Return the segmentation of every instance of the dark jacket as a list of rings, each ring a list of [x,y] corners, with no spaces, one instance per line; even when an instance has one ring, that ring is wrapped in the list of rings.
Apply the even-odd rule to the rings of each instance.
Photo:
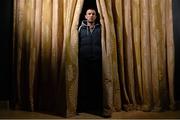
[[[101,31],[100,24],[95,24],[95,26],[92,32],[90,30],[88,26],[87,27],[87,23],[86,20],[84,20],[79,28],[79,59],[84,60],[91,60],[89,61],[94,60],[101,59]]]

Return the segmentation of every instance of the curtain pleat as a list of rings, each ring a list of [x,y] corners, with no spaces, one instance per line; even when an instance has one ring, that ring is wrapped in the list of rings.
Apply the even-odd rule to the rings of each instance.
[[[36,1],[35,2],[35,11],[34,16],[35,14],[34,22],[35,20],[34,27],[34,43],[32,47],[33,51],[33,54],[31,58],[33,61],[33,65],[31,65],[31,66],[34,71],[33,70],[34,74],[34,75],[32,79],[33,79],[33,85],[34,87],[30,88],[33,90],[33,94],[35,94],[31,97],[35,97],[31,99],[34,99],[34,101],[35,102],[31,103],[31,107],[32,111],[38,108],[37,105],[38,107],[38,102],[37,102],[39,98],[39,94],[38,90],[40,90],[36,87],[38,87],[38,78],[40,73],[39,70],[40,69],[39,66],[40,51],[41,37],[41,28],[42,20],[41,22],[42,18],[41,20],[42,12],[42,1],[40,0]]]
[[[113,110],[120,110],[120,88],[118,71],[117,60],[117,52],[116,39],[114,26],[114,22],[112,10],[112,3],[108,1],[98,0],[96,1],[100,16],[100,20],[102,27],[102,37],[101,41],[102,45],[102,63],[103,69],[102,67],[103,77],[103,107],[105,115],[107,113],[108,113]]]
[[[153,97],[155,106],[154,110],[159,110],[161,109],[161,105],[163,101],[163,99],[166,100],[164,95],[167,94],[166,84],[166,66],[165,42],[165,21],[165,15],[163,11],[165,10],[165,2],[160,2],[151,0],[152,12],[152,18],[151,22],[153,26],[151,27],[152,31],[151,30],[152,35],[151,42],[151,60],[153,64],[152,65],[152,76],[157,78],[152,78],[152,83],[154,87],[153,90]],[[162,91],[164,92],[161,92]]]
[[[47,109],[47,110],[51,108],[53,105],[52,106],[53,101],[52,101],[53,96],[51,96],[53,93],[52,88],[51,71],[51,58],[52,40],[52,4],[52,0],[43,0],[42,3],[42,22],[41,31],[41,35],[40,52],[41,50],[40,59],[40,78],[39,83],[41,86],[40,85],[39,97],[40,101],[39,104],[40,108]],[[47,88],[51,88],[51,89],[47,89]],[[49,99],[50,98],[52,99]]]
[[[159,93],[159,89],[158,74],[158,53],[157,55],[158,51],[158,43],[156,37],[157,39],[157,34],[155,33],[159,32],[156,30],[158,30],[156,26],[157,26],[156,10],[158,8],[156,3],[156,9],[154,9],[155,5],[155,1],[151,0],[150,9],[151,12],[150,17],[151,18],[150,22],[151,26],[150,25],[151,29],[150,27],[151,43],[150,42],[151,46],[151,56],[152,72],[152,84],[154,87],[153,92],[152,90],[153,96],[153,101],[156,105],[156,108],[157,110],[159,106],[160,108],[160,101],[159,97],[160,97]],[[159,10],[158,13],[160,12]]]
[[[120,97],[119,104],[121,105],[117,105],[115,106],[120,106],[120,109],[122,109],[122,105],[123,103],[125,108],[125,106],[128,106],[124,104],[131,103],[129,102],[129,98],[127,92],[125,78],[125,63],[124,58],[125,60],[124,51],[125,46],[124,48],[124,46],[123,35],[124,37],[123,32],[124,34],[123,29],[124,29],[123,22],[124,21],[123,18],[124,16],[123,11],[122,7],[123,9],[123,1],[121,0],[114,0],[116,1],[112,1],[113,6],[112,10],[113,9],[114,24],[116,36],[117,50],[118,63],[119,83],[120,87],[119,85],[119,90],[120,94],[119,92]]]
[[[141,51],[142,67],[142,78],[143,94],[143,110],[145,111],[149,111],[151,106],[152,97],[151,96],[151,71],[150,50],[150,46],[149,23],[149,0],[141,0]]]
[[[15,34],[17,36],[15,36],[17,39],[17,44],[15,43],[13,44],[16,44],[17,48],[17,64],[16,62],[17,66],[17,81],[16,86],[17,84],[17,89],[16,96],[17,96],[16,100],[17,102],[16,107],[19,108],[20,108],[20,105],[22,108],[22,100],[21,89],[20,91],[21,87],[21,75],[24,73],[21,73],[22,69],[21,71],[22,67],[22,45],[23,47],[22,43],[24,34],[23,35],[24,31],[24,21],[25,23],[24,16],[25,15],[24,11],[25,13],[24,8],[25,0],[17,0],[17,22],[16,22],[17,24],[16,25],[18,26],[16,30],[17,30]],[[15,55],[14,57],[16,57]],[[16,53],[15,54],[16,56]]]
[[[172,8],[172,0],[166,0],[165,7],[165,13],[166,19],[165,18],[166,33],[166,54],[167,60],[166,65],[167,63],[167,69],[166,67],[167,71],[168,87],[169,99],[170,103],[169,101],[169,108],[172,110],[176,109],[175,108],[174,91],[174,72],[175,56],[174,48],[173,31],[173,25]]]
[[[56,99],[55,106],[56,104],[55,109],[56,107],[55,111],[59,114],[66,116],[67,103],[66,92],[66,82],[64,78],[65,71],[61,68],[64,68],[64,60],[63,55],[64,57],[63,51],[64,47],[63,46],[64,42],[64,38],[65,28],[64,30],[65,24],[64,25],[65,19],[65,15],[64,8],[65,10],[64,0],[54,0],[53,3],[53,5],[58,7],[58,12],[57,14],[55,13],[54,15],[58,15],[57,22],[56,24],[54,20],[54,25],[59,28],[55,28],[58,29],[57,34],[57,40],[54,44],[57,48],[56,47],[58,54],[57,60],[58,64],[54,63],[54,66],[56,66],[58,70],[57,71],[57,84],[55,88],[56,88],[55,97]],[[58,45],[55,45],[56,44]]]
[[[66,116],[68,117],[76,115],[77,97],[78,79],[78,28],[79,18],[83,4],[84,0],[77,0],[71,1],[71,0],[69,1],[64,1],[65,6],[64,7],[64,11],[66,11],[64,15],[64,35],[63,54],[62,63],[61,65],[63,66],[61,70],[62,72],[63,70],[65,74],[64,78],[66,82],[66,91],[67,105]]]
[[[110,67],[110,56],[108,56],[109,49],[107,48],[110,47],[105,45],[107,45],[106,40],[107,40],[107,36],[106,32],[108,31],[105,26],[105,21],[103,20],[108,18],[104,16],[103,16],[102,12],[107,12],[102,10],[104,10],[104,9],[102,5],[101,6],[101,1],[99,0],[96,1],[98,12],[99,10],[100,15],[101,31],[101,36],[102,52],[102,75],[103,83],[107,83],[105,84],[103,84],[103,106],[106,112],[108,113],[109,111],[108,109],[112,110],[113,109],[112,106],[113,103],[112,102],[113,91],[112,84],[112,79],[111,75],[112,75]],[[106,14],[107,16],[107,13]]]
[[[141,86],[142,82],[142,78],[141,74],[142,70],[141,65],[141,23],[140,18],[141,20],[140,9],[140,2],[142,1],[138,0],[132,0],[132,23],[133,41],[132,46],[134,50],[133,54],[134,54],[133,58],[134,62],[134,76],[135,84],[134,82],[135,88],[138,92],[135,92],[135,96],[136,100],[138,106],[137,107],[142,104],[143,99],[143,95],[142,84]],[[138,107],[137,109],[139,109]]]
[[[36,41],[35,42],[33,35],[34,37],[34,24],[35,26],[34,21],[35,21],[34,17],[35,19],[34,13],[35,15],[35,0],[28,0],[30,1],[26,1],[27,6],[26,8],[28,13],[26,13],[27,17],[26,33],[27,45],[29,45],[29,47],[26,47],[30,50],[26,50],[29,52],[29,56],[28,60],[29,58],[28,65],[30,66],[26,66],[29,68],[27,75],[28,73],[28,77],[27,79],[29,83],[28,84],[29,94],[28,98],[29,97],[30,110],[33,111],[34,107],[34,91],[33,87],[34,88],[35,72],[35,65],[36,67],[35,61],[36,57],[35,56],[36,48],[34,48],[35,43]]]
[[[58,54],[59,50],[58,52],[59,42],[58,36],[60,35],[58,35],[59,31],[58,32],[59,28],[59,24],[58,19],[59,21],[58,16],[59,18],[58,12],[59,8],[58,10],[59,7],[58,0],[53,0],[52,3],[52,39],[51,37],[52,41],[51,52],[51,58],[50,56],[51,60],[51,79],[53,80],[52,83],[52,88],[53,90],[51,94],[52,94],[53,97],[54,95],[54,99],[56,95],[57,85],[56,87],[58,80],[58,73],[59,67],[60,63],[59,65],[58,61],[59,63],[58,58],[59,60],[58,56],[59,58]]]
[[[125,40],[124,39],[125,53],[125,76],[127,88],[127,94],[129,98],[129,102],[131,102],[127,104],[130,104],[126,107],[130,107],[128,109],[134,106],[130,105],[132,104],[136,104],[136,101],[134,92],[135,88],[134,83],[134,70],[133,72],[134,68],[133,56],[132,39],[133,41],[132,34],[132,23],[131,18],[132,20],[131,5],[132,5],[131,0],[128,0],[124,1],[124,34],[123,32],[124,36]]]
[[[101,31],[102,55],[103,101],[103,110],[108,113],[114,111],[127,110],[160,111],[166,109],[175,109],[174,90],[174,49],[173,32],[172,9],[172,0],[164,0],[160,1],[154,0],[96,0],[97,8],[100,15]],[[83,4],[87,0],[14,0],[13,51],[13,72],[14,80],[13,82],[15,91],[14,94],[14,101],[16,109],[23,109],[33,111],[38,110],[56,112],[67,117],[76,115],[78,87],[78,29],[79,17],[83,8]]]

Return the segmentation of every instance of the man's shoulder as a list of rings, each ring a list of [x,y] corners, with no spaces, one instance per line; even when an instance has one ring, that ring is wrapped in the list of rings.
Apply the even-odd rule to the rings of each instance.
[[[79,25],[78,31],[80,32],[82,30],[86,30],[87,29],[86,26],[81,25],[80,27]]]

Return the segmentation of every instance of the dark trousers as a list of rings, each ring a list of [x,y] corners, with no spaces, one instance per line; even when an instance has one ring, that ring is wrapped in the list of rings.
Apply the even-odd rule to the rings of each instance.
[[[102,64],[101,59],[97,59],[99,60],[79,60],[79,73],[78,90],[78,96],[77,111],[81,111],[85,112],[90,111],[102,111]]]

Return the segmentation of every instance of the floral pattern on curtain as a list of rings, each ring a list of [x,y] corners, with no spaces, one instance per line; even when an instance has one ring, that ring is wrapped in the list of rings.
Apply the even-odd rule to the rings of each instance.
[[[159,1],[155,0],[96,0],[98,11],[100,15],[100,19],[102,30],[102,41],[103,85],[103,103],[104,111],[136,110],[151,111],[151,110],[158,111],[165,109],[174,109],[175,102],[174,97],[174,48],[172,22],[172,0],[163,0]],[[37,110],[54,111],[68,117],[76,114],[78,79],[78,30],[79,17],[82,10],[83,4],[87,0],[14,0],[14,22],[13,53],[13,76],[15,88],[13,103],[14,102],[16,109],[24,109],[32,111]]]

